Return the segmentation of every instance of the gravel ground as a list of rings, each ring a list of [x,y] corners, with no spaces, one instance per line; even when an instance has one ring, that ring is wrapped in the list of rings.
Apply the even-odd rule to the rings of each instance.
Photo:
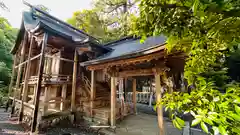
[[[27,135],[31,134],[27,131],[26,130],[23,125],[19,124],[17,124],[17,118],[9,118],[9,112],[4,112],[4,109],[0,108],[0,135]],[[71,124],[67,122],[62,122],[62,124],[55,127],[54,127],[47,129],[45,133],[41,133],[40,135],[77,135],[99,135],[95,132],[94,132],[88,128],[80,127],[75,127],[71,126]]]
[[[9,112],[4,112],[4,109],[0,108],[0,135],[27,135],[30,133],[26,131],[23,125],[17,124],[17,119],[9,118]],[[50,128],[45,131],[46,132],[40,135],[44,135],[84,135],[98,135],[98,133],[94,132],[85,126],[81,126],[75,127],[71,126],[71,124],[67,122],[61,122],[61,125],[58,125],[55,127]],[[154,111],[152,107],[148,107],[148,105],[141,104],[137,104],[138,113],[139,112],[145,113],[153,115],[157,115],[155,111]],[[191,130],[191,135],[199,135],[199,133],[201,133],[200,135],[202,135],[202,132],[200,131]]]
[[[27,131],[26,133],[22,125],[17,124],[15,120],[11,119],[9,119],[9,114],[8,112],[4,112],[4,109],[0,109],[0,135],[28,135]]]

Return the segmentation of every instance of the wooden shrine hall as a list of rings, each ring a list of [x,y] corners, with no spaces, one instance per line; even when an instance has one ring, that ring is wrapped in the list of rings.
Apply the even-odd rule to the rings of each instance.
[[[39,128],[43,128],[61,122],[61,119],[68,118],[73,122],[77,121],[81,118],[113,127],[115,126],[117,120],[124,120],[125,116],[136,113],[136,85],[136,78],[143,76],[148,76],[155,77],[157,102],[161,99],[161,85],[170,83],[168,77],[183,72],[184,62],[184,55],[180,53],[176,53],[171,55],[166,55],[165,50],[165,45],[166,39],[164,36],[152,37],[147,38],[145,42],[140,44],[140,38],[127,37],[117,41],[102,45],[95,38],[80,30],[73,27],[41,10],[27,3],[24,3],[30,7],[30,11],[23,11],[22,24],[15,45],[11,52],[14,56],[13,72],[9,90],[9,96],[12,101],[12,106],[11,117],[18,117],[19,122],[27,123],[31,128],[31,132],[35,132]],[[132,81],[132,101],[128,101],[123,98],[127,93],[123,85],[124,80]],[[162,108],[158,106],[158,120],[161,133],[164,133],[163,122]]]

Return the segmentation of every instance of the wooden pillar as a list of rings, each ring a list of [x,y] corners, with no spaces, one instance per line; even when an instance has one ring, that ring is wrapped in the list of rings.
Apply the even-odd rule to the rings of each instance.
[[[158,119],[158,123],[160,131],[160,135],[164,135],[165,134],[164,127],[163,115],[163,111],[162,107],[163,108],[161,104],[158,104],[157,109]],[[160,74],[158,73],[155,74],[155,78],[156,94],[157,103],[159,103],[161,99],[161,87]]]
[[[90,114],[93,119],[93,111],[94,101],[96,94],[96,83],[95,72],[93,69],[91,72],[91,95],[90,99],[91,97],[90,108],[91,106],[90,111],[91,111]]]
[[[37,86],[36,85],[32,86],[34,87],[33,92],[33,103],[35,103],[35,98]]]
[[[153,106],[152,105],[153,92],[152,85],[153,81],[152,83],[152,77],[150,80],[150,94],[149,103],[149,107]]]
[[[137,110],[136,103],[137,102],[136,99],[136,79],[133,79],[132,82],[133,83],[132,88],[133,86],[133,93],[132,94],[133,98],[132,96],[133,101],[134,113],[135,114],[137,114]]]
[[[112,127],[116,126],[116,82],[117,78],[115,77],[111,77],[111,115],[110,119],[111,125]]]
[[[48,37],[48,33],[44,33],[43,41],[42,43],[41,54],[39,62],[38,75],[37,73],[38,78],[36,86],[36,89],[34,97],[35,99],[34,103],[35,105],[33,116],[32,123],[31,132],[35,132],[38,124],[37,117],[38,119],[39,104],[40,100],[41,88],[42,78],[44,66],[45,54],[45,48],[47,44]]]
[[[127,83],[127,78],[123,78],[123,86],[124,98],[126,102],[127,98],[127,93],[126,90],[127,92],[127,88],[126,85],[127,87],[126,81]]]
[[[125,98],[124,96],[126,102],[127,102],[131,101],[129,100],[128,91],[128,78],[125,78],[124,81],[124,94]]]
[[[47,101],[49,100],[49,95],[50,95],[48,87],[50,86],[45,85],[44,94],[44,104],[43,111],[43,115],[45,115],[48,109],[48,105]]]
[[[72,89],[71,104],[71,112],[73,113],[75,110],[75,104],[76,90],[76,86],[77,72],[78,59],[78,55],[77,50],[75,50],[74,57],[74,61],[73,72],[72,85]],[[75,120],[75,117],[73,114],[72,122],[76,121]]]
[[[62,91],[61,96],[63,100],[63,102],[61,102],[60,109],[62,112],[65,108],[65,103],[67,95],[67,84],[64,84],[62,87]]]
[[[12,106],[11,115],[15,114],[14,113],[15,107],[15,99],[17,95],[17,91],[19,91],[20,86],[20,82],[22,70],[23,65],[19,65],[18,67],[18,71],[17,75],[16,84],[14,92],[14,96]],[[26,48],[25,44],[26,44],[27,37],[27,33],[25,33],[24,37],[24,41],[22,45],[22,49],[20,53],[20,59],[19,64],[20,64],[24,61],[24,57]]]
[[[23,90],[23,94],[21,102],[21,106],[19,116],[19,122],[21,122],[23,117],[24,107],[24,102],[26,102],[28,93],[28,82],[31,66],[31,62],[30,58],[31,60],[31,55],[32,49],[34,42],[34,38],[32,35],[31,40],[31,41],[28,54],[28,58],[27,60],[25,74],[24,79]]]

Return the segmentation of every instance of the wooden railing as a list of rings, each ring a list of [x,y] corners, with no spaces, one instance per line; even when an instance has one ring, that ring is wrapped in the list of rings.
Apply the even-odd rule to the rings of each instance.
[[[89,95],[91,94],[91,83],[87,77],[83,75],[82,76],[82,80],[84,84],[84,86]]]
[[[67,103],[71,101],[66,99],[65,99],[61,97],[54,97],[56,98],[52,98],[47,101],[46,101],[43,103],[48,105],[51,104],[63,103]]]
[[[45,82],[49,82],[53,81],[58,82],[70,82],[72,78],[71,77],[70,75],[53,74],[49,75],[50,74],[43,74],[43,81]],[[37,76],[31,76],[28,81],[29,81],[29,85],[30,84],[37,82],[38,78]]]

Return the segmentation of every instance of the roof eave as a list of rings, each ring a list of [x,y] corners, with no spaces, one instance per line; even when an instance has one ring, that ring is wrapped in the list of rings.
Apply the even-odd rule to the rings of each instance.
[[[165,45],[166,43],[162,44],[161,44],[153,47],[147,48],[143,50],[138,51],[133,53],[128,54],[117,57],[112,58],[108,59],[99,60],[93,61],[95,60],[89,61],[85,61],[87,62],[80,63],[80,66],[88,66],[100,64],[108,62],[111,62],[117,60],[132,58],[138,57],[144,55],[150,54],[155,52],[160,51],[165,49]],[[155,49],[153,48],[157,48],[160,47],[159,49],[152,51],[151,50]]]

